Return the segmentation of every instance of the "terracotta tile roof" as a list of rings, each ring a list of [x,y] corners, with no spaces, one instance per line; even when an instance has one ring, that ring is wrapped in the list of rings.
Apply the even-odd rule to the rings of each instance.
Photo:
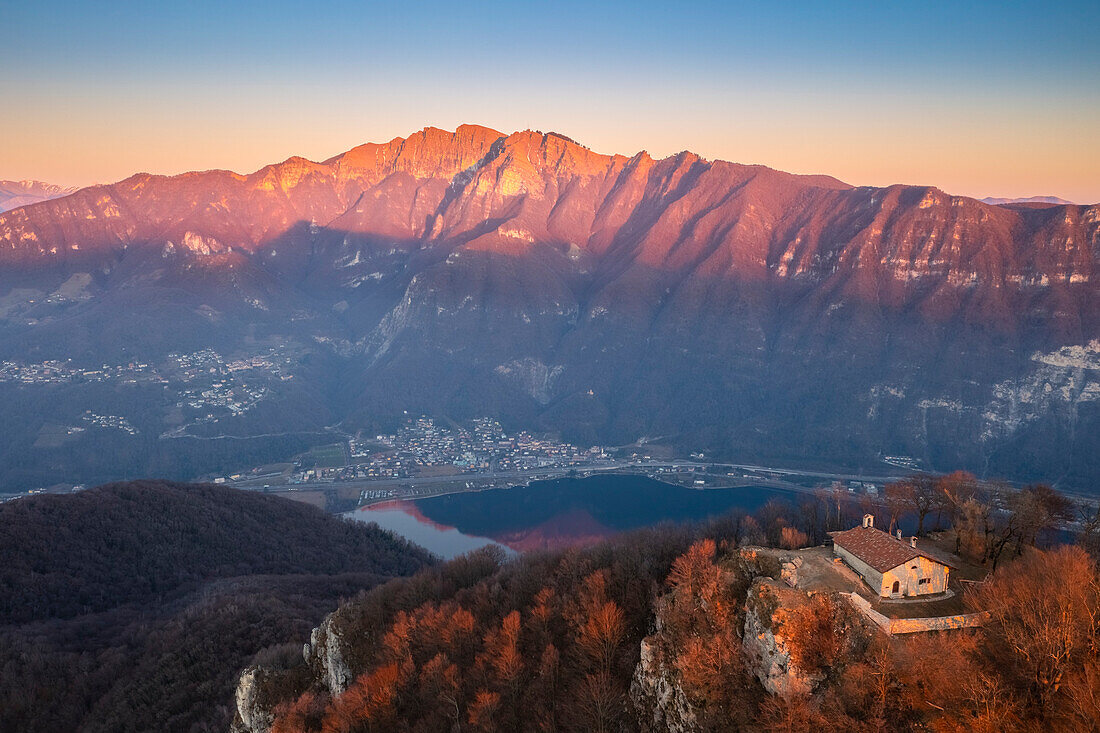
[[[881,573],[888,571],[917,557],[922,556],[941,564],[950,565],[941,558],[919,548],[912,548],[908,542],[898,540],[882,530],[861,526],[833,535],[833,542]]]
[[[927,545],[923,549],[920,545],[925,541],[918,539],[918,551],[920,555],[951,568],[958,569],[959,558],[944,551],[941,551],[937,548],[928,549]]]

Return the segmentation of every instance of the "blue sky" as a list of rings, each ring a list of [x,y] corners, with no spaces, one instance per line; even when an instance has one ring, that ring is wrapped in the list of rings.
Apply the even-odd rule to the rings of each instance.
[[[294,154],[321,159],[368,140],[385,140],[430,125],[448,128],[470,121],[502,129],[556,129],[602,152],[669,154],[686,148],[709,157],[833,175],[856,184],[927,183],[968,195],[1058,195],[1078,201],[1100,201],[1100,2],[1047,4],[1001,3],[418,3],[24,3],[4,10],[5,41],[0,47],[0,178],[32,177],[74,185],[116,179],[138,170],[169,173],[215,166],[247,171]]]

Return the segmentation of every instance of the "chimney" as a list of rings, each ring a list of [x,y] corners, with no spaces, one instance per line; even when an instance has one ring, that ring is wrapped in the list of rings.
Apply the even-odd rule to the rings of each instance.
[[[914,536],[910,538],[910,543],[912,548],[916,548],[916,539],[918,539]]]
[[[872,514],[865,514],[863,518],[863,528],[873,528],[874,518]]]
[[[902,538],[902,532],[899,527],[896,531],[896,535],[899,542]]]

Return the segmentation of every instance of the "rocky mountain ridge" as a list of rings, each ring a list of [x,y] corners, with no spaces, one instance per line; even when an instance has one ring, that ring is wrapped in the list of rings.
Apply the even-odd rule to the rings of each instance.
[[[623,443],[656,436],[717,454],[867,464],[876,456],[906,454],[924,465],[1077,482],[1099,470],[1091,459],[1097,373],[1085,364],[1051,366],[1047,357],[1100,339],[1096,270],[1100,253],[1100,208],[1073,205],[1038,208],[993,206],[926,186],[853,187],[826,176],[799,176],[682,153],[666,158],[598,154],[557,133],[503,133],[469,124],[452,133],[432,128],[382,144],[366,144],[320,163],[295,157],[245,176],[220,170],[169,177],[144,175],[0,214],[0,292],[26,282],[59,284],[77,273],[88,274],[96,299],[67,313],[78,320],[100,303],[99,319],[127,319],[102,307],[139,293],[182,310],[187,332],[233,341],[260,327],[323,345],[341,359],[336,417],[355,427],[411,410],[460,416],[486,413],[590,442]],[[16,328],[22,344],[64,344],[68,333],[36,327]]]
[[[515,253],[532,244],[558,244],[588,255],[606,255],[615,243],[630,263],[737,279],[790,278],[823,282],[858,271],[894,284],[930,277],[940,285],[1042,286],[1091,281],[1098,207],[1066,206],[1041,214],[995,208],[928,187],[853,188],[825,176],[796,176],[765,168],[705,160],[687,151],[658,162],[643,152],[631,157],[598,155],[560,135],[526,131],[506,136],[483,127],[461,126],[454,134],[432,128],[382,145],[368,143],[319,164],[295,157],[246,175],[217,170],[170,177],[139,174],[113,185],[93,186],[44,206],[13,211],[0,218],[1,251],[9,262],[31,256],[64,261],[79,252],[173,243],[203,254],[237,250],[251,253],[269,246],[304,222],[330,233],[421,242],[423,246]],[[869,297],[868,289],[851,284],[852,293]]]

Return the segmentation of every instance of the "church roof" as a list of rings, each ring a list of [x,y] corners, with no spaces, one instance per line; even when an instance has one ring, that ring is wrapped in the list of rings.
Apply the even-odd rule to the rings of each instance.
[[[878,571],[883,573],[918,557],[925,557],[937,563],[952,566],[945,560],[919,548],[914,548],[908,543],[897,539],[884,531],[870,527],[861,526],[833,535],[833,542]]]

